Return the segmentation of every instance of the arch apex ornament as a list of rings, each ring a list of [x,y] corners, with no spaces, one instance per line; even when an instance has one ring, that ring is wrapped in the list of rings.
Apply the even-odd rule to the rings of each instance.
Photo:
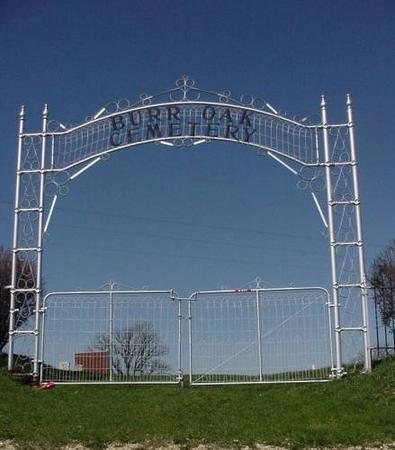
[[[42,307],[42,257],[46,232],[57,201],[66,195],[74,179],[115,152],[140,145],[155,143],[168,147],[193,147],[199,144],[221,141],[247,146],[272,159],[284,167],[298,179],[298,186],[310,193],[324,225],[328,230],[331,266],[332,295],[330,309],[333,317],[336,363],[333,369],[336,376],[342,376],[342,336],[349,331],[352,336],[358,331],[363,334],[365,370],[370,371],[368,315],[361,217],[351,97],[347,94],[346,122],[331,125],[328,121],[326,96],[321,96],[321,116],[318,123],[309,124],[309,115],[300,120],[289,118],[261,97],[245,94],[235,97],[229,90],[217,91],[200,89],[190,77],[184,75],[176,81],[174,86],[156,94],[141,93],[135,102],[125,99],[110,102],[98,109],[82,123],[74,126],[48,119],[48,106],[45,105],[42,115],[43,130],[31,133],[24,132],[25,110],[22,105],[19,115],[19,127],[14,226],[12,280],[9,337],[9,370],[14,368],[14,339],[20,334],[33,339],[34,347],[32,354],[33,375],[37,376],[40,362],[39,342]],[[30,301],[34,295],[34,329],[20,331],[19,306],[26,299]],[[23,275],[17,273],[18,261],[22,261],[32,276],[27,287]],[[326,213],[320,205],[326,203]]]

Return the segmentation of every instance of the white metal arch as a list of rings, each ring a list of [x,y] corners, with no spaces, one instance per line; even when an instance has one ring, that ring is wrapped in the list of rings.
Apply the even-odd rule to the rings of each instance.
[[[369,337],[366,280],[356,154],[351,99],[347,96],[347,122],[330,125],[327,118],[327,103],[323,96],[321,103],[321,123],[308,125],[305,120],[290,119],[280,113],[263,99],[242,95],[239,100],[234,99],[229,91],[215,92],[198,89],[191,79],[184,77],[176,82],[176,87],[155,95],[142,94],[136,103],[122,100],[108,104],[83,123],[73,127],[49,120],[47,105],[43,111],[41,132],[26,133],[24,129],[25,113],[23,106],[20,113],[16,182],[9,338],[9,356],[8,367],[11,371],[18,363],[14,361],[14,338],[22,334],[33,337],[34,342],[33,375],[37,376],[39,369],[39,351],[40,317],[43,312],[42,301],[42,269],[43,235],[47,229],[58,197],[67,191],[68,183],[111,153],[149,143],[158,143],[175,147],[196,145],[206,141],[221,141],[245,144],[271,157],[300,178],[310,190],[324,224],[328,228],[331,260],[332,292],[331,305],[334,313],[336,368],[337,376],[343,375],[341,337],[344,332],[361,332],[363,337],[365,370],[370,371]],[[35,326],[30,330],[21,330],[19,316],[23,302],[31,302],[34,296]],[[360,320],[346,322],[340,315],[340,300],[357,302],[360,309]],[[313,184],[319,170],[325,178],[327,214],[321,209]],[[18,261],[23,261],[24,271],[17,270]],[[33,279],[27,282],[27,273],[33,273]],[[351,262],[352,271],[346,266]]]

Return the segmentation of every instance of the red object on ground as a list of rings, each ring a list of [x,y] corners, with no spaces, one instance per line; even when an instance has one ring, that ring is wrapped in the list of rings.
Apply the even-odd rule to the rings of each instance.
[[[46,382],[40,383],[39,388],[40,389],[49,389],[55,386],[55,382],[51,381]]]

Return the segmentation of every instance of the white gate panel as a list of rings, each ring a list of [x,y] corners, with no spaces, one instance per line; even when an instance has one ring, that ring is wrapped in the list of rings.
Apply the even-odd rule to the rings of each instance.
[[[42,381],[53,381],[59,383],[178,383],[180,378],[179,302],[172,297],[172,291],[114,291],[101,291],[52,293],[46,296],[41,349],[42,360],[40,377]]]
[[[329,380],[333,370],[329,299],[327,291],[321,288],[284,288],[280,289],[253,289],[206,291],[195,293],[190,299],[190,346],[191,350],[190,369],[190,383],[194,385],[213,384],[299,382]]]

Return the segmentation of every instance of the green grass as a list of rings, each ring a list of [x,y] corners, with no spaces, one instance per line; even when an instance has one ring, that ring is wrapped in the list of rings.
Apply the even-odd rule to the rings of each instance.
[[[175,386],[58,386],[47,391],[36,389],[9,378],[3,366],[0,376],[0,439],[12,439],[20,443],[22,448],[52,448],[76,440],[97,449],[110,442],[149,442],[158,444],[170,441],[191,447],[200,443],[210,443],[225,447],[239,447],[259,442],[296,448],[319,446],[360,445],[395,442],[395,359],[381,362],[370,375],[353,375],[343,380],[328,383],[297,385],[274,385],[228,386],[182,388]]]

